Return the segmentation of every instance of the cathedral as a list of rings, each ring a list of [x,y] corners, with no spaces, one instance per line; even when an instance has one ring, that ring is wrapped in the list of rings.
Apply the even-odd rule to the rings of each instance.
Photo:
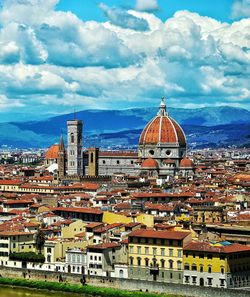
[[[67,176],[69,177],[80,176],[110,176],[116,173],[122,173],[127,175],[155,177],[165,179],[169,176],[173,176],[177,174],[188,175],[194,171],[194,163],[190,159],[186,157],[186,150],[187,146],[185,134],[180,125],[172,118],[168,115],[164,99],[162,99],[158,112],[154,118],[150,120],[143,130],[140,136],[138,148],[138,152],[124,151],[102,151],[97,148],[90,148],[86,151],[83,150],[83,121],[74,119],[67,121],[67,149],[65,149],[63,138],[61,137],[59,145],[53,145],[48,151],[45,158],[45,165],[51,165],[50,156],[53,156],[53,161],[58,164],[58,176],[61,181]]]

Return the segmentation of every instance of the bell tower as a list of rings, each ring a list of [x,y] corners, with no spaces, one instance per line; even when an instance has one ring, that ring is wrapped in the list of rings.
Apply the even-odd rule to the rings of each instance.
[[[82,152],[83,140],[82,134],[83,126],[83,122],[80,120],[73,119],[75,120],[71,120],[67,121],[68,137],[68,150],[67,154],[68,158],[68,175],[83,175],[83,156]]]

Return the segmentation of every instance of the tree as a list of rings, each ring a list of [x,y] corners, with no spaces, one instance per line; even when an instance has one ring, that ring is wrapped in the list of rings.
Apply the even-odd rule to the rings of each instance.
[[[45,242],[45,236],[44,232],[40,229],[39,229],[36,234],[35,239],[35,245],[40,254],[41,254],[41,251],[44,246]]]

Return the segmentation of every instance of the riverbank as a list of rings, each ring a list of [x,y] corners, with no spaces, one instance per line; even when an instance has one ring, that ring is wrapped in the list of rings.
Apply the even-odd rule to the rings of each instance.
[[[0,277],[0,285],[4,285],[22,287],[39,289],[53,291],[71,293],[79,294],[83,294],[91,296],[110,297],[141,297],[145,296],[150,297],[180,297],[180,295],[159,294],[153,293],[149,293],[134,291],[122,290],[110,288],[98,287],[93,286],[89,285],[82,285],[63,283],[52,282],[42,281],[38,281],[23,279],[18,279],[6,278]]]

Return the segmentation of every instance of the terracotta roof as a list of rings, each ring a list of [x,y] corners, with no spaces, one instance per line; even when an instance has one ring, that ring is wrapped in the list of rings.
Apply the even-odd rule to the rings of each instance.
[[[97,214],[101,214],[104,213],[100,210],[95,208],[84,208],[78,207],[80,208],[72,207],[58,207],[53,210],[53,211],[57,211],[72,212],[82,213]]]
[[[195,166],[192,160],[188,158],[183,158],[185,159],[182,159],[180,163],[180,167],[185,168],[193,168]]]
[[[150,144],[167,143],[178,143],[182,146],[186,146],[186,140],[185,135],[181,127],[171,118],[166,114],[167,115],[158,115],[149,122],[144,129],[141,134],[139,142],[140,145]]]
[[[12,236],[27,235],[34,235],[35,233],[30,232],[26,232],[10,231],[1,231],[0,234],[0,236]]]
[[[46,159],[56,159],[60,156],[58,156],[59,150],[59,144],[55,144],[51,146],[46,153],[45,158]]]
[[[185,251],[201,251],[205,252],[222,253],[234,253],[238,252],[249,251],[250,253],[250,246],[243,245],[236,243],[231,244],[223,246],[216,246],[212,245],[208,242],[192,242],[187,245],[184,248]]]
[[[91,245],[86,248],[91,249],[108,249],[118,247],[121,245],[117,243],[101,243],[103,244]]]
[[[141,168],[158,168],[159,166],[157,161],[151,158],[149,158],[145,160],[142,162]]]
[[[0,180],[0,185],[20,185],[23,183],[19,180]]]
[[[188,236],[190,234],[189,232],[173,231],[158,230],[140,229],[141,230],[136,230],[128,234],[129,237],[140,237],[164,239],[181,240]]]
[[[32,204],[33,202],[34,201],[26,200],[10,200],[5,202],[4,201],[4,205],[8,205],[21,204]]]

